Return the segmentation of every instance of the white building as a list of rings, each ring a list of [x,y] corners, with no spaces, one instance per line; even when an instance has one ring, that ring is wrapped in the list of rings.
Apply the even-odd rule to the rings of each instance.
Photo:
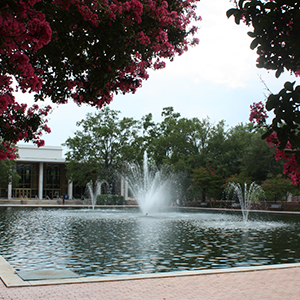
[[[37,146],[31,145],[17,145],[18,149],[19,157],[16,162],[16,169],[21,178],[17,187],[10,184],[8,186],[7,191],[1,190],[1,196],[9,199],[14,198],[23,198],[54,199],[63,196],[67,199],[77,198],[81,198],[85,191],[85,187],[79,186],[67,180],[66,173],[66,162],[63,156],[63,148],[59,146],[46,146],[38,148]],[[119,190],[121,195],[125,196],[126,200],[128,197],[128,188],[126,183],[121,179]]]
[[[48,198],[57,198],[67,194],[69,199],[73,197],[73,184],[66,179],[66,163],[63,157],[63,148],[59,147],[47,146],[38,148],[38,147],[31,145],[18,145],[18,149],[19,157],[16,163],[16,168],[21,178],[17,187],[9,185],[7,198],[18,198],[22,197],[43,199]]]

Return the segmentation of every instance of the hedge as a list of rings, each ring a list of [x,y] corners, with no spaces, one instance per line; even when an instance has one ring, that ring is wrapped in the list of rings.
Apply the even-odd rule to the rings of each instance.
[[[124,196],[119,195],[107,194],[102,194],[97,196],[97,205],[124,205],[125,203]]]

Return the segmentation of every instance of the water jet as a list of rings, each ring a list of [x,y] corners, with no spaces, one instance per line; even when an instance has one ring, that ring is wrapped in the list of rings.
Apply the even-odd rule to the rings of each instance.
[[[176,182],[176,175],[172,173],[165,167],[158,169],[155,165],[150,163],[148,157],[146,150],[144,153],[142,167],[137,164],[127,164],[126,172],[123,175],[124,180],[128,182],[129,189],[130,189],[136,201],[137,201],[141,211],[144,215],[148,215],[150,213],[156,212],[172,202],[175,184]]]
[[[233,193],[238,199],[241,209],[244,223],[248,221],[249,211],[251,209],[252,201],[259,195],[263,194],[264,192],[262,188],[254,182],[253,182],[248,186],[246,182],[244,184],[244,189],[240,183],[230,182],[229,182],[226,188],[226,190],[228,194]]]

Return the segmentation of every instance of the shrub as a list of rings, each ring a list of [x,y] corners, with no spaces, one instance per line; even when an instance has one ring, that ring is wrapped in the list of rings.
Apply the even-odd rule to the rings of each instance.
[[[125,201],[124,202],[124,197],[120,195],[106,194],[102,194],[97,196],[97,205],[124,205]]]

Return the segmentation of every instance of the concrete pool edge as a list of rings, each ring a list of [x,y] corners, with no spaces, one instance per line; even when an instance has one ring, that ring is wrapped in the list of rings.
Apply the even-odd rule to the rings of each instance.
[[[5,286],[9,288],[16,287],[51,285],[67,284],[90,283],[99,282],[116,281],[135,280],[161,278],[204,275],[233,273],[246,272],[260,271],[293,268],[300,268],[300,263],[279,264],[271,265],[267,265],[243,267],[236,267],[220,269],[193,270],[191,271],[180,271],[157,273],[146,274],[126,275],[115,275],[99,277],[84,277],[74,278],[58,279],[36,280],[24,280],[18,275],[16,270],[0,255],[0,277]]]
[[[14,204],[9,202],[5,203],[0,203],[0,208],[25,208],[58,209],[91,209],[91,205],[85,204],[67,204],[63,205],[59,204]],[[183,209],[186,210],[195,210],[203,212],[223,212],[227,213],[236,212],[241,212],[241,209],[231,208],[221,208],[203,207],[173,206],[169,206],[165,207],[174,211]],[[300,211],[270,210],[261,210],[249,209],[249,213],[267,214],[284,215],[284,214],[289,215],[300,215]],[[140,207],[137,205],[95,205],[95,209],[119,209],[123,208],[130,209],[135,209]]]

